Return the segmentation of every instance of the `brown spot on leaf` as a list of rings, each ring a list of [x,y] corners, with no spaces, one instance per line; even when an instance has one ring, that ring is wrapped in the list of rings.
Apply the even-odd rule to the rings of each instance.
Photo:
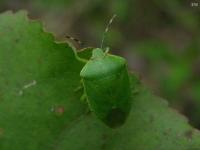
[[[63,106],[59,106],[55,108],[55,112],[57,116],[60,116],[64,114],[65,110]]]

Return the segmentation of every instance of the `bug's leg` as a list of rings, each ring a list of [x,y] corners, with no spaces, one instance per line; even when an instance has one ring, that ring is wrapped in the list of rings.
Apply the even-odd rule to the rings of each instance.
[[[75,91],[73,92],[77,92],[83,89],[83,86],[81,85],[79,86],[73,90]]]
[[[74,52],[76,59],[83,63],[87,63],[88,61],[89,60],[79,57],[75,49]]]
[[[73,41],[74,41],[80,45],[84,45],[83,44],[79,39],[72,37],[68,35],[64,36],[68,39],[72,40]]]
[[[74,92],[77,92],[82,91],[83,93],[84,94],[80,97],[80,101],[83,103],[88,105],[87,96],[84,91],[83,81],[81,80],[80,79],[80,84],[76,89],[75,87]],[[88,107],[86,111],[89,113],[90,112],[90,108]]]
[[[82,102],[86,104],[87,105],[86,112],[88,113],[92,112],[91,111],[88,101],[87,96],[85,93],[81,96],[81,100],[80,98],[81,102]]]
[[[87,97],[87,95],[85,93],[81,96],[80,101],[83,102],[85,105],[86,103],[88,107],[86,108],[86,112],[89,113],[91,112],[90,108],[88,104]]]
[[[85,93],[81,96],[80,101],[86,103],[87,103],[87,97]]]
[[[78,92],[82,90],[83,92],[84,90],[84,88],[82,79],[80,80],[80,84],[76,89],[75,87],[74,92]]]
[[[82,91],[84,93],[80,98],[81,101],[83,102],[87,102],[87,97],[85,93],[84,92],[84,88],[82,80],[80,80],[80,84],[76,89],[75,87],[74,92],[77,92]]]
[[[85,64],[89,61],[88,60],[83,58],[79,57],[75,48],[75,46],[74,48],[71,44],[70,46],[71,46],[74,53],[75,58],[79,61]],[[70,43],[69,42],[69,44],[70,44]]]

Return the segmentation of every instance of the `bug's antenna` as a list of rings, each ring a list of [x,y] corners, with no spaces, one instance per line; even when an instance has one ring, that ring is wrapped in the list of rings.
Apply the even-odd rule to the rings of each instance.
[[[83,45],[83,43],[79,40],[73,37],[67,35],[65,36],[68,40],[69,39],[76,42],[77,43],[79,44],[77,45]]]
[[[102,40],[101,43],[101,48],[103,48],[104,40],[106,36],[107,31],[108,33],[109,28],[116,16],[116,14],[114,14],[111,19],[110,19],[108,24],[107,25],[103,34]]]

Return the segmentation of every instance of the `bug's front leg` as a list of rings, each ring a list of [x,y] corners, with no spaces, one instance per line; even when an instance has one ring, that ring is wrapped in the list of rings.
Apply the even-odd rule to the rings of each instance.
[[[78,87],[74,89],[74,92],[78,92],[82,90],[83,88],[82,84],[81,86],[80,84]]]
[[[87,103],[87,96],[84,92],[80,99],[81,102]]]
[[[75,87],[74,92],[84,91],[84,88],[82,78],[80,81],[80,85],[76,88]]]
[[[76,89],[75,87],[74,92],[79,92],[79,91],[83,92],[82,96],[80,97],[80,101],[86,103],[87,103],[87,96],[85,92],[84,91],[83,81],[81,80],[80,79],[80,84]]]

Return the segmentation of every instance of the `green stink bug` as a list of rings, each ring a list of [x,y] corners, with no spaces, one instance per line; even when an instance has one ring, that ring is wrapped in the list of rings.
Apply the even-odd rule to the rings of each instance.
[[[128,72],[127,67],[127,63],[125,59],[116,55],[112,55],[108,53],[108,49],[104,52],[103,48],[102,50],[105,34],[108,30],[109,25],[110,25],[115,17],[115,14],[110,20],[106,28],[102,39],[101,48],[97,48],[93,49],[91,58],[88,61],[79,57],[75,51],[75,55],[77,58],[79,60],[86,63],[82,69],[80,75],[84,90],[84,93],[83,97],[85,97],[89,105],[90,110],[95,113],[97,117],[101,120],[107,125],[111,127],[116,127],[122,125],[125,121],[127,117],[131,107],[131,90]]]
[[[121,57],[109,54],[101,49],[97,48],[93,50],[91,59],[89,60],[83,68],[80,73],[84,89],[85,94],[90,108],[96,115],[100,119],[106,124],[111,127],[116,127],[124,123],[128,114],[130,110],[131,104],[131,90],[129,81],[129,77],[127,69],[127,64],[125,59]]]

